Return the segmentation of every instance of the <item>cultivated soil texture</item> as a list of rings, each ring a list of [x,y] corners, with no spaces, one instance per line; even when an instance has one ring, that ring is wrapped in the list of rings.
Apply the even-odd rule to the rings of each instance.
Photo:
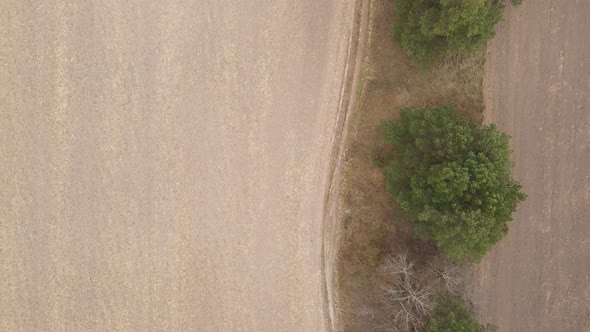
[[[203,0],[170,2],[148,1],[65,2],[3,1],[0,5],[0,326],[1,331],[191,331],[319,331],[329,329],[322,264],[322,222],[326,190],[355,7],[354,1],[281,0],[255,1]]]
[[[481,269],[481,283],[489,299],[483,310],[486,320],[498,325],[501,331],[590,331],[590,175],[590,19],[590,1],[578,0],[561,1],[541,0],[525,1],[521,6],[508,9],[506,19],[498,26],[497,35],[490,45],[485,78],[486,108],[486,122],[494,122],[512,136],[513,158],[515,162],[514,175],[528,195],[528,200],[520,205],[511,225],[509,234],[486,258]]]

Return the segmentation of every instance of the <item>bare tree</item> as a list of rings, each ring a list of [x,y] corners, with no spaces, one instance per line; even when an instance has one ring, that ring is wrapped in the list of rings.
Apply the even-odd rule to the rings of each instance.
[[[483,301],[483,295],[479,288],[473,281],[473,276],[469,276],[469,271],[451,262],[438,260],[429,264],[432,270],[442,281],[447,291],[452,295],[460,298],[464,303],[473,308],[480,306]]]
[[[434,261],[429,264],[431,268],[437,276],[441,278],[446,288],[451,295],[459,295],[462,291],[465,282],[463,273],[461,271],[457,266],[451,263],[438,261]]]
[[[413,262],[409,261],[405,250],[400,253],[387,259],[382,266],[382,270],[390,277],[390,281],[381,287],[381,291],[382,303],[389,313],[383,325],[383,329],[387,331],[416,331],[425,326],[429,312],[433,305],[433,289],[416,278],[416,273]]]
[[[408,256],[407,250],[401,250],[398,254],[393,256],[389,256],[384,262],[381,267],[381,271],[389,275],[394,277],[399,276],[406,277],[413,276],[414,272],[414,263],[409,261]]]

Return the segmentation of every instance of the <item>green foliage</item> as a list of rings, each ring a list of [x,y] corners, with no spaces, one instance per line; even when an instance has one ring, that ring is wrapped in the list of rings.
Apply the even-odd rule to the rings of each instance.
[[[518,5],[522,4],[523,0],[511,0],[512,5],[518,6]]]
[[[424,68],[428,68],[443,58],[464,51],[475,51],[486,44],[489,39],[495,35],[494,26],[501,20],[504,9],[504,0],[396,0],[396,6],[399,19],[395,26],[397,35],[405,52],[412,57],[415,62]]]
[[[482,332],[493,331],[492,327],[485,326],[481,324],[474,318],[466,307],[459,301],[452,298],[440,297],[437,301],[437,303],[431,314],[429,321],[428,320],[427,332]]]
[[[479,128],[458,116],[452,105],[436,109],[402,109],[399,120],[389,122],[384,125],[385,137],[397,153],[397,158],[389,163],[385,173],[388,186],[388,192],[414,221],[413,226],[416,235],[434,239],[440,249],[456,262],[467,256],[480,260],[507,232],[509,222],[518,202],[523,201],[527,196],[520,192],[521,185],[512,178],[510,173],[512,165],[510,159],[509,136],[497,130],[494,125]]]

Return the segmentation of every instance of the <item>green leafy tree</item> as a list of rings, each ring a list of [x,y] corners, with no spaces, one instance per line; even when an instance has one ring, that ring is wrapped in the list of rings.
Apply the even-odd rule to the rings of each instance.
[[[527,197],[520,191],[521,185],[510,177],[512,163],[510,159],[509,136],[501,132],[493,125],[479,128],[458,116],[451,104],[442,108],[430,109],[402,109],[400,119],[384,124],[385,139],[393,146],[398,156],[386,167],[386,178],[388,185],[388,192],[414,221],[413,228],[417,235],[435,240],[439,248],[453,260],[460,261],[466,256],[480,260],[508,231],[508,224],[518,203]]]
[[[494,36],[495,32],[494,27],[501,20],[504,9],[504,0],[396,0],[396,6],[399,19],[395,26],[398,38],[404,51],[413,58],[416,63],[426,68],[430,67],[442,58],[464,51],[474,51],[485,45],[490,38]]]
[[[436,305],[431,314],[429,321],[428,320],[427,332],[481,332],[494,331],[494,327],[481,325],[471,314],[467,308],[459,301],[453,298],[440,297],[437,301]]]

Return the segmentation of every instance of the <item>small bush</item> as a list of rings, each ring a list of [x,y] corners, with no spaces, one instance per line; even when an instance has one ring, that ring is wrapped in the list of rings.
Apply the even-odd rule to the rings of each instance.
[[[428,332],[481,332],[494,331],[494,327],[481,325],[472,315],[469,311],[459,300],[446,297],[439,297],[429,319],[427,329]]]
[[[494,27],[502,18],[504,7],[504,0],[396,0],[396,6],[399,19],[395,25],[397,35],[405,52],[418,64],[424,68],[429,68],[443,58],[464,51],[472,52],[485,45],[490,38],[495,34]]]

